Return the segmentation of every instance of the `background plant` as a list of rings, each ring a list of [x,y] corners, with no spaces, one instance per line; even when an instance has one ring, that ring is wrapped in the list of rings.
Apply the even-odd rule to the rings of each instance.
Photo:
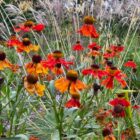
[[[44,83],[48,87],[45,92],[45,97],[41,98],[34,96],[30,96],[23,87],[22,78],[25,75],[23,71],[18,74],[14,74],[9,71],[1,72],[1,76],[5,78],[4,83],[1,87],[1,111],[0,109],[1,116],[0,135],[15,136],[19,134],[36,135],[42,139],[57,139],[57,137],[71,139],[69,138],[82,139],[100,139],[102,128],[96,123],[95,114],[100,107],[108,108],[107,104],[108,100],[113,98],[115,91],[108,95],[108,89],[100,92],[97,97],[93,95],[93,89],[84,91],[81,97],[81,101],[84,106],[81,110],[71,109],[65,109],[64,107],[67,97],[60,95],[54,90],[53,81]],[[89,65],[90,60],[87,58],[83,58],[83,54],[79,55],[71,51],[71,46],[79,39],[86,47],[89,42],[87,38],[82,37],[75,33],[82,23],[82,17],[87,14],[88,14],[92,7],[85,7],[88,10],[77,13],[78,9],[81,5],[77,4],[75,12],[71,11],[67,5],[68,3],[61,1],[60,5],[55,5],[56,3],[46,0],[48,1],[39,1],[28,4],[31,5],[23,9],[22,4],[16,3],[12,3],[8,4],[4,2],[0,5],[1,15],[1,41],[6,41],[13,32],[13,28],[16,24],[21,23],[29,19],[33,20],[38,23],[42,23],[46,25],[46,30],[38,34],[37,32],[29,35],[34,43],[38,43],[42,48],[45,54],[49,53],[57,49],[62,50],[68,60],[72,60],[70,56],[75,56],[76,64],[74,67],[77,71],[81,71],[84,67]],[[123,52],[119,60],[113,61],[117,66],[121,68],[129,75],[131,80],[128,79],[129,85],[128,89],[137,90],[137,93],[130,93],[130,99],[133,104],[139,104],[139,68],[138,66],[136,75],[121,65],[131,57],[138,65],[139,61],[139,31],[138,33],[139,25],[139,7],[135,7],[130,14],[124,12],[124,14],[120,15],[120,11],[109,15],[109,11],[102,12],[96,17],[97,19],[96,25],[101,35],[97,41],[102,46],[104,51],[109,44],[120,43],[126,47],[126,51]],[[18,62],[21,67],[29,60],[28,56],[20,55],[16,54],[14,50],[9,49],[1,45],[1,49],[5,51],[9,59],[14,63]],[[134,120],[136,127],[136,131],[139,132],[139,116],[137,112],[134,112]],[[80,78],[86,83],[92,84],[91,78],[86,78],[80,75]],[[121,131],[123,124],[121,122],[116,130],[116,133]],[[63,14],[61,10],[61,6],[66,10]],[[101,10],[104,6],[103,3],[99,5]],[[103,94],[107,95],[102,99]],[[107,10],[107,6],[103,9]],[[60,9],[60,13],[56,10]],[[40,51],[40,55],[44,56]],[[105,16],[105,13],[110,16]],[[53,14],[55,10],[56,14]],[[64,18],[68,16],[68,19]],[[94,12],[89,14],[94,14]]]

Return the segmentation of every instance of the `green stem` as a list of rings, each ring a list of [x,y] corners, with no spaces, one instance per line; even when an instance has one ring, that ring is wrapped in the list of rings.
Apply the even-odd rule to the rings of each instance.
[[[131,128],[133,133],[133,136],[136,137],[136,133],[135,128],[133,123],[132,110],[130,106],[126,109],[126,111],[127,117],[125,118],[129,118],[128,119],[130,123]],[[130,102],[129,95],[129,93],[127,92],[125,92],[125,99]]]

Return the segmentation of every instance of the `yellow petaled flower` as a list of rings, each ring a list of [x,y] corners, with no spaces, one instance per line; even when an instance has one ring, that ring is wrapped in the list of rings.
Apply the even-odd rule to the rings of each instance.
[[[29,74],[39,75],[39,74],[43,75],[48,74],[48,68],[44,68],[41,62],[42,59],[41,56],[37,55],[33,55],[32,60],[32,62],[27,63],[25,66],[26,69]]]
[[[15,72],[17,71],[19,67],[18,66],[18,65],[11,64],[6,58],[6,54],[4,52],[0,51],[0,70],[5,70],[3,69],[8,68]]]
[[[31,51],[35,51],[35,52],[39,50],[39,46],[37,45],[32,44],[30,40],[28,39],[30,38],[25,38],[23,39],[21,44],[17,45],[17,52],[20,52],[18,53],[23,52],[29,53]]]
[[[45,85],[42,85],[38,83],[38,77],[34,75],[29,75],[25,77],[24,80],[24,86],[28,93],[29,92],[32,96],[32,94],[36,94],[41,97],[42,96],[44,95],[45,87]]]
[[[86,88],[86,86],[82,81],[78,80],[78,74],[77,72],[73,70],[69,70],[67,73],[66,78],[65,77],[61,77],[61,78],[56,80],[55,83],[55,88],[61,92],[62,93],[67,92],[65,91],[69,91],[70,94],[73,95],[84,89]]]

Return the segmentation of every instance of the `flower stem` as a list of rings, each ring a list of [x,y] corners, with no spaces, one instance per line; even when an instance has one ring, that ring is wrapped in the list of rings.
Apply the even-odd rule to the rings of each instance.
[[[136,133],[133,122],[132,111],[131,107],[129,106],[126,110],[127,117],[125,118],[128,118],[132,132],[133,132],[133,137],[136,137]],[[129,95],[129,93],[127,92],[125,92],[125,99],[130,102]]]

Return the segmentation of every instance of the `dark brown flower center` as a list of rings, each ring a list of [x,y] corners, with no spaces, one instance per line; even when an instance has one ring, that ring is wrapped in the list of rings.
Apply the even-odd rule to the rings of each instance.
[[[29,20],[25,22],[24,25],[26,27],[32,28],[34,24],[34,22]]]
[[[96,94],[100,88],[101,90],[101,86],[96,83],[93,84],[93,89]]]
[[[98,51],[99,49],[97,47],[93,47],[92,50]]]
[[[113,67],[112,65],[111,70],[115,70],[113,71],[117,70],[117,67]]]
[[[38,80],[38,77],[33,75],[28,75],[27,77],[27,81],[31,84],[36,84]]]
[[[42,59],[40,55],[33,55],[32,60],[34,63],[40,63]]]
[[[107,51],[106,49],[107,53],[111,54],[113,52],[111,50],[107,49]]]
[[[1,61],[5,60],[6,56],[6,54],[4,52],[0,51],[0,61]]]
[[[0,85],[4,82],[4,78],[2,77],[0,77]]]
[[[29,38],[24,38],[22,41],[23,45],[25,46],[29,46],[31,44],[31,40],[30,42]]]
[[[71,94],[72,98],[76,99],[80,99],[80,94],[78,93],[74,94]]]
[[[109,73],[111,74],[115,74],[116,70],[117,72],[117,67],[111,66],[109,69]]]
[[[92,63],[91,68],[96,70],[99,69],[99,65],[95,64],[93,64]]]
[[[102,132],[102,135],[105,137],[111,134],[111,130],[108,128],[104,128]]]
[[[119,105],[114,106],[113,112],[117,114],[122,113],[120,112],[124,111],[124,107],[122,105],[118,104]]]
[[[111,67],[113,64],[113,62],[108,60],[107,59],[106,64]]]
[[[63,53],[61,51],[57,50],[53,52],[54,59],[55,58],[62,58],[63,57]]]
[[[61,68],[61,63],[57,63],[55,66],[55,67],[60,68]]]
[[[80,41],[76,41],[76,44],[80,44]]]
[[[93,17],[89,16],[85,16],[84,19],[84,23],[87,24],[92,25],[95,21],[95,19]]]
[[[121,98],[125,97],[125,93],[121,93],[117,94],[117,97]]]
[[[69,70],[66,75],[66,78],[71,81],[75,82],[76,81],[78,77],[78,73],[77,72],[73,70]]]

